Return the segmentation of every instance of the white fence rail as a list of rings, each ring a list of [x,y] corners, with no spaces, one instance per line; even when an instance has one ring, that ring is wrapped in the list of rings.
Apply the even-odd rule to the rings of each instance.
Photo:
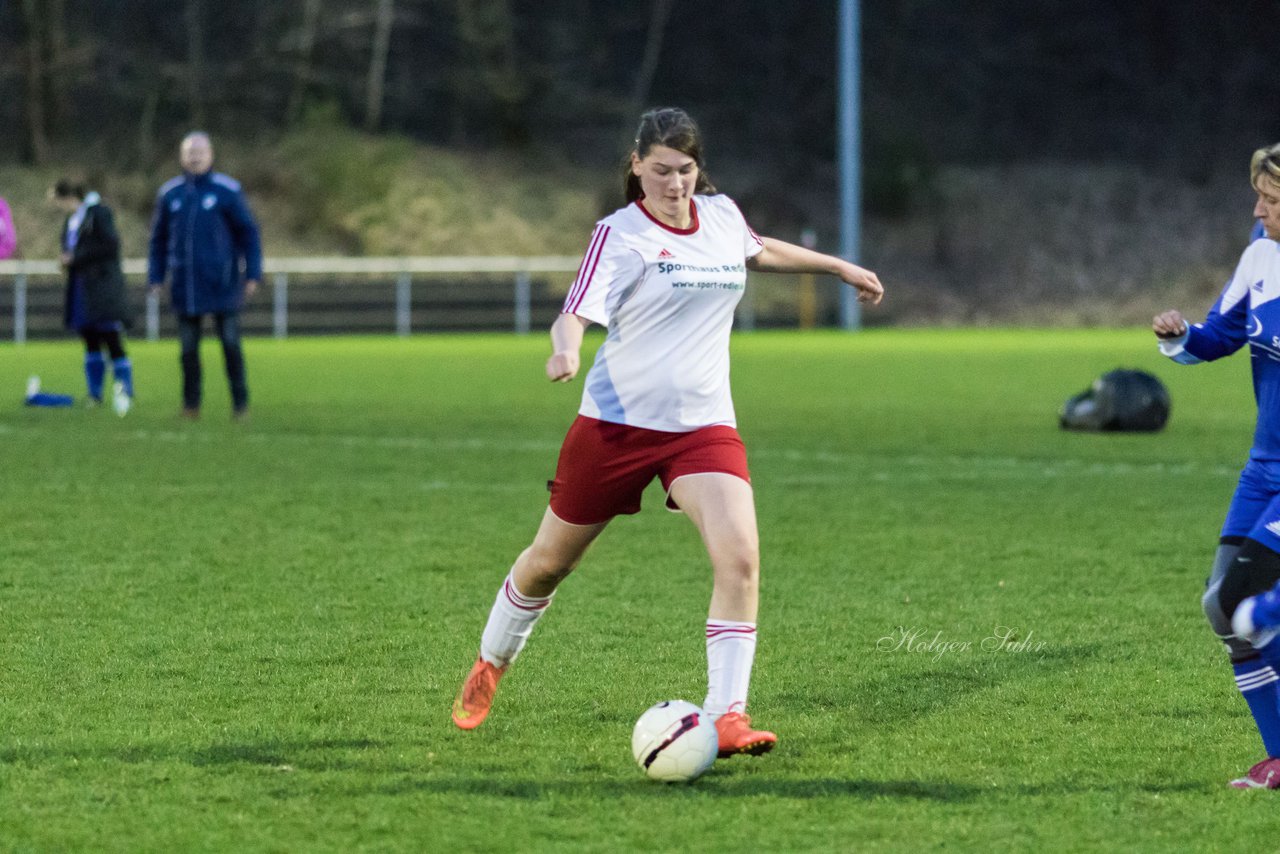
[[[454,274],[510,274],[513,278],[514,331],[523,334],[529,331],[531,322],[532,276],[538,273],[574,274],[581,260],[571,256],[520,257],[516,256],[437,256],[433,257],[373,257],[365,258],[331,257],[277,258],[264,261],[263,287],[272,286],[272,328],[275,338],[286,338],[289,327],[289,280],[291,275],[335,275],[395,277],[395,332],[400,335],[410,335],[412,294],[415,279]],[[27,341],[28,281],[30,276],[55,277],[62,275],[58,262],[46,260],[0,261],[0,280],[12,276],[13,298],[13,339],[17,344]],[[158,295],[148,292],[145,315],[146,336],[150,341],[159,338],[160,310]],[[126,277],[143,277],[146,273],[146,259],[127,259],[122,264]]]

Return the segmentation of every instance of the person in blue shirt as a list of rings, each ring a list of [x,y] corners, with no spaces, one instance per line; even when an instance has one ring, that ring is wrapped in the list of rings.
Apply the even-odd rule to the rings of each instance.
[[[180,161],[184,173],[164,184],[158,193],[151,229],[147,283],[154,291],[169,281],[171,307],[177,316],[180,335],[184,417],[199,418],[202,395],[202,373],[199,350],[204,315],[211,315],[220,340],[232,399],[233,417],[240,419],[248,414],[249,397],[239,315],[244,300],[254,294],[262,273],[262,257],[258,227],[237,181],[213,170],[214,151],[208,134],[198,131],[188,134],[180,145]]]
[[[1258,631],[1249,619],[1254,598],[1280,581],[1280,334],[1280,196],[1280,144],[1254,152],[1251,162],[1251,183],[1258,196],[1254,212],[1262,236],[1250,241],[1233,275],[1203,323],[1188,324],[1178,310],[1165,311],[1152,319],[1161,352],[1180,364],[1195,364],[1228,356],[1248,344],[1258,411],[1253,444],[1221,529],[1219,545],[1202,604],[1211,626],[1226,646],[1239,688],[1256,722],[1267,756],[1230,784],[1237,788],[1280,788],[1280,643],[1275,632]]]

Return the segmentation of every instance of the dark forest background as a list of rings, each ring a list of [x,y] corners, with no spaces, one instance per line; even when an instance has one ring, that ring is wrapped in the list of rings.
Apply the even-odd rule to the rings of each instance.
[[[172,172],[173,146],[184,131],[199,126],[245,150],[272,147],[319,116],[346,129],[522,163],[605,170],[622,154],[638,111],[657,102],[683,105],[698,117],[709,139],[712,173],[750,206],[753,220],[788,237],[812,227],[830,249],[835,204],[836,2],[520,0],[0,0],[0,163],[40,165],[90,161],[99,172]],[[1254,148],[1280,138],[1280,2],[1152,2],[971,0],[863,0],[864,199],[868,258],[895,265],[937,304],[980,318],[970,303],[986,289],[1043,288],[1033,302],[1088,289],[1099,278],[1095,265],[1110,263],[1130,294],[1199,264],[1214,281],[1248,227],[1247,157]],[[996,245],[1039,242],[1038,261],[1001,256]],[[1135,226],[1115,235],[1090,232],[1098,219]],[[1111,256],[1140,237],[1140,257]],[[1177,199],[1175,219],[1158,223],[1168,199]]]
[[[6,0],[0,4],[0,133],[6,155],[39,161],[68,145],[99,145],[126,161],[154,156],[154,141],[195,125],[268,137],[300,119],[307,103],[336,104],[349,123],[449,146],[509,148],[543,145],[585,153],[611,149],[639,109],[653,101],[678,102],[698,113],[726,156],[754,157],[765,150],[780,169],[831,161],[834,148],[836,2],[521,0]],[[927,162],[977,162],[1044,157],[1125,160],[1183,169],[1202,168],[1224,144],[1270,138],[1277,130],[1280,4],[1269,0],[1138,2],[1091,0],[1039,3],[1011,0],[865,0],[863,7],[865,122],[870,160],[912,156]]]

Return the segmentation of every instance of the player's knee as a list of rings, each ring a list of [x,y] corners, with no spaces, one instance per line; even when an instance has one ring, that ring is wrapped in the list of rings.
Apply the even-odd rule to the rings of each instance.
[[[1252,539],[1247,539],[1219,585],[1218,596],[1220,610],[1230,619],[1241,602],[1246,598],[1266,591],[1280,579],[1280,553]]]
[[[1257,658],[1258,654],[1251,644],[1234,637],[1230,616],[1223,610],[1220,599],[1221,581],[1210,584],[1202,599],[1202,607],[1213,631],[1223,643],[1233,664],[1240,664]]]
[[[736,543],[732,548],[725,550],[716,557],[716,574],[721,580],[744,586],[755,586],[758,582],[760,561],[758,547],[753,543]]]
[[[573,571],[581,556],[568,556],[535,544],[528,548],[521,554],[520,559],[527,573],[542,583],[557,584]]]
[[[1202,598],[1202,608],[1210,625],[1215,633],[1220,637],[1226,637],[1232,634],[1231,619],[1230,615],[1223,610],[1220,598],[1221,581],[1210,584]]]

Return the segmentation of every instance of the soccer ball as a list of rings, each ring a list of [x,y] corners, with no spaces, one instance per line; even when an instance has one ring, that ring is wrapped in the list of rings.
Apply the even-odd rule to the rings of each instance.
[[[673,700],[658,703],[647,710],[636,723],[632,738],[632,753],[641,768],[651,779],[667,782],[681,782],[695,779],[707,770],[718,756],[718,736],[714,724],[699,707],[686,701]]]

